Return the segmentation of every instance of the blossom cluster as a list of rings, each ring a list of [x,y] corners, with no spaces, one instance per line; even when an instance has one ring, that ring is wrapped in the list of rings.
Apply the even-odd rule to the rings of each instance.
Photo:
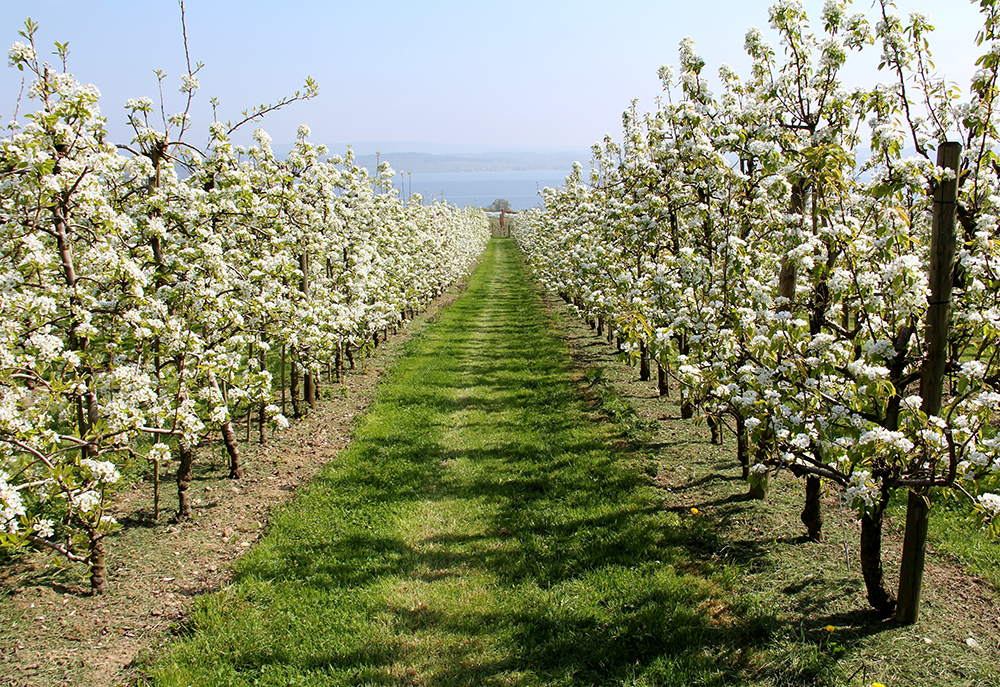
[[[785,0],[771,8],[771,27],[782,39],[778,49],[752,28],[745,43],[754,66],[745,81],[730,67],[720,69],[721,94],[712,94],[702,72],[705,66],[689,38],[680,44],[680,68],[659,70],[667,94],[653,113],[625,112],[623,141],[595,145],[589,178],[578,165],[559,189],[544,189],[544,209],[520,216],[515,234],[539,279],[585,316],[613,328],[626,357],[647,356],[678,381],[687,402],[735,424],[746,478],[761,484],[770,468],[825,478],[840,486],[861,515],[880,510],[893,488],[955,487],[977,498],[983,512],[993,512],[995,497],[987,491],[1000,473],[1000,449],[991,429],[1000,413],[1000,283],[998,231],[1000,179],[991,160],[997,145],[996,63],[975,79],[964,102],[956,100],[923,70],[929,26],[921,16],[893,17],[889,3],[881,3],[890,21],[871,22],[844,3],[826,3],[823,37],[809,31],[801,2]],[[934,161],[934,149],[953,137],[968,142],[959,161],[958,234],[944,405],[930,413],[917,393],[928,350],[924,324],[931,300],[929,279],[934,189],[958,176]],[[880,43],[887,84],[851,88],[840,80],[849,56]],[[916,84],[927,110],[918,114],[907,84]],[[998,24],[985,6],[987,34]]]
[[[19,43],[10,48],[10,63],[32,74],[38,112],[8,126],[0,145],[0,428],[0,528],[9,547],[32,543],[58,548],[80,537],[93,548],[115,524],[107,513],[108,498],[128,462],[144,458],[159,466],[214,432],[230,433],[233,416],[263,407],[262,417],[279,426],[288,424],[275,402],[280,353],[295,375],[318,375],[346,352],[371,346],[380,331],[403,324],[407,313],[422,308],[466,271],[490,239],[487,220],[480,210],[401,200],[391,188],[392,170],[385,164],[373,175],[356,164],[351,154],[330,157],[324,147],[308,142],[309,127],[299,127],[297,142],[285,159],[276,158],[265,131],[256,131],[253,146],[242,147],[230,142],[231,127],[213,122],[205,150],[174,142],[190,124],[185,114],[166,122],[181,132],[159,131],[148,120],[154,109],[149,98],[130,99],[125,107],[136,138],[121,151],[107,140],[96,89],[39,62],[34,45]],[[187,74],[179,89],[190,96],[199,86],[194,74]]]

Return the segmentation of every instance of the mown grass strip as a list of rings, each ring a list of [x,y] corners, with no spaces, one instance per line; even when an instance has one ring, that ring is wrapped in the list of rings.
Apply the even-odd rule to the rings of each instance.
[[[768,636],[771,621],[743,597],[735,600],[723,580],[689,572],[687,552],[705,542],[698,520],[669,515],[634,463],[616,449],[605,424],[592,422],[570,381],[569,357],[563,343],[550,332],[548,319],[511,240],[493,240],[465,292],[439,320],[415,336],[357,430],[353,444],[276,516],[265,539],[239,562],[234,585],[197,603],[189,634],[163,655],[152,671],[162,685],[720,685],[737,683],[753,661],[753,647]]]
[[[585,373],[587,387],[605,412],[648,457],[645,469],[655,466],[667,510],[682,513],[698,508],[696,524],[702,536],[686,545],[686,554],[703,569],[721,569],[741,587],[759,595],[776,625],[764,644],[751,647],[754,667],[732,683],[745,687],[808,685],[815,687],[870,687],[875,683],[913,687],[993,687],[1000,684],[1000,670],[996,658],[998,616],[987,585],[965,576],[962,567],[987,579],[998,589],[998,546],[944,503],[935,502],[931,510],[930,543],[920,621],[907,627],[885,620],[869,610],[857,557],[859,523],[849,507],[839,508],[837,488],[824,485],[824,542],[809,541],[800,518],[803,501],[803,483],[786,470],[771,480],[765,501],[748,498],[746,482],[741,479],[732,429],[726,431],[725,446],[710,445],[710,432],[704,421],[682,420],[680,393],[675,385],[669,398],[659,395],[656,382],[639,382],[637,369],[621,364],[620,356],[567,305],[554,302],[552,316],[573,351],[574,365]],[[888,510],[884,531],[884,565],[891,581],[898,568],[906,497],[901,493]]]

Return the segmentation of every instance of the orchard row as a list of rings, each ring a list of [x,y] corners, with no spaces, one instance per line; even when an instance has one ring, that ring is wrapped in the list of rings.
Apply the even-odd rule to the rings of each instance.
[[[125,468],[176,461],[180,519],[190,516],[189,482],[195,445],[220,434],[229,452],[231,477],[242,472],[233,418],[256,413],[262,437],[268,424],[287,424],[278,402],[288,389],[295,408],[314,402],[320,375],[334,376],[357,350],[377,344],[380,332],[396,328],[466,271],[490,238],[486,219],[481,211],[400,201],[391,187],[393,171],[383,164],[373,178],[348,156],[325,159],[326,149],[308,142],[308,128],[301,127],[293,150],[282,161],[273,154],[267,133],[255,131],[255,144],[245,149],[231,143],[232,132],[270,109],[315,95],[315,84],[275,105],[252,109],[240,123],[212,123],[207,146],[200,150],[185,142],[197,70],[189,68],[180,86],[186,109],[153,125],[158,108],[150,99],[133,99],[126,105],[135,140],[115,147],[107,139],[95,89],[38,60],[31,21],[10,52],[10,65],[25,72],[36,111],[9,125],[0,147],[0,543],[9,549],[30,545],[52,549],[60,558],[88,563],[95,591],[106,589],[105,535],[117,525],[108,513],[109,500]]]
[[[625,353],[659,366],[661,389],[678,382],[690,415],[699,406],[715,429],[723,422],[736,434],[740,462],[753,495],[763,497],[772,476],[784,469],[806,481],[806,502],[802,517],[812,538],[822,536],[821,483],[841,491],[862,517],[861,558],[870,603],[883,614],[896,613],[896,597],[884,584],[881,559],[882,516],[894,491],[908,491],[915,530],[908,526],[897,617],[905,623],[916,619],[928,498],[946,492],[964,496],[981,522],[995,533],[1000,523],[1000,442],[996,430],[1000,399],[1000,211],[998,83],[1000,10],[992,0],[983,0],[980,68],[965,94],[934,74],[929,47],[932,28],[924,15],[896,16],[889,0],[876,3],[873,16],[851,13],[847,3],[827,0],[816,30],[796,0],[783,0],[769,10],[770,25],[781,40],[776,48],[755,28],[747,33],[745,46],[754,66],[745,79],[724,65],[719,71],[719,94],[712,93],[691,40],[681,43],[679,69],[661,68],[664,97],[653,113],[625,112],[623,142],[595,145],[589,180],[578,166],[559,190],[546,189],[544,210],[519,214],[516,235],[540,280],[576,306],[600,330],[618,337]],[[845,64],[860,51],[879,51],[881,85],[852,87],[841,80]]]

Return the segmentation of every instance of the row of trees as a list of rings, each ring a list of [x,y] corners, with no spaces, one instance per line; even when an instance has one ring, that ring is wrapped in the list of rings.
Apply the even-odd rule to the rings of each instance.
[[[308,129],[301,126],[293,151],[283,160],[274,156],[267,134],[258,129],[249,149],[230,141],[235,130],[272,109],[316,94],[315,84],[273,105],[248,110],[240,121],[211,124],[208,144],[200,150],[185,141],[198,68],[189,64],[180,86],[186,108],[154,125],[157,109],[149,98],[129,100],[125,110],[136,135],[126,146],[108,142],[96,90],[66,73],[65,45],[56,45],[62,69],[41,62],[35,47],[35,27],[30,20],[8,56],[11,65],[25,72],[37,110],[8,125],[0,146],[0,545],[13,549],[32,544],[89,565],[94,591],[106,589],[105,536],[116,526],[108,502],[125,465],[176,461],[180,519],[190,516],[189,483],[196,444],[220,435],[230,455],[230,475],[238,478],[242,470],[233,421],[257,413],[262,438],[266,423],[286,423],[273,381],[280,373],[282,397],[288,380],[293,401],[315,402],[317,382],[360,348],[378,343],[379,332],[398,326],[464,272],[490,239],[482,211],[400,201],[391,189],[392,171],[384,164],[373,178],[348,155],[325,160],[326,149],[308,142]]]
[[[777,50],[754,28],[747,33],[745,47],[754,65],[745,79],[724,65],[719,72],[722,93],[712,94],[691,40],[681,42],[679,70],[660,69],[666,96],[655,111],[640,117],[634,106],[624,114],[624,142],[595,145],[589,180],[578,166],[560,189],[544,191],[545,208],[520,215],[515,234],[541,280],[572,303],[601,330],[607,325],[648,375],[649,360],[659,364],[661,391],[672,376],[679,381],[689,416],[695,407],[731,427],[751,494],[763,498],[769,478],[784,469],[806,481],[803,521],[813,539],[822,536],[821,479],[843,490],[860,515],[862,568],[871,606],[906,623],[916,620],[929,498],[942,489],[965,495],[984,524],[995,532],[1000,524],[1000,442],[995,429],[1000,403],[1000,275],[997,81],[1000,68],[999,11],[994,0],[981,0],[980,66],[966,95],[934,74],[928,38],[933,29],[924,15],[896,16],[890,0],[876,2],[874,17],[850,13],[847,1],[827,0],[816,31],[797,1],[783,0],[769,9],[770,26],[781,38]],[[897,489],[911,494],[898,602],[883,580],[881,549],[882,515]],[[840,79],[846,61],[856,52],[879,49],[883,85],[851,88]]]

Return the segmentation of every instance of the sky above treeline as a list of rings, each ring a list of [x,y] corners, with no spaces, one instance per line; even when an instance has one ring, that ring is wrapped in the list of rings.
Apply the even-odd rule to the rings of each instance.
[[[220,120],[238,120],[243,109],[293,94],[309,75],[319,81],[320,96],[268,116],[261,124],[276,143],[293,141],[299,124],[309,124],[313,140],[333,146],[371,141],[402,142],[420,152],[535,151],[585,149],[608,134],[620,139],[622,112],[637,98],[639,111],[651,110],[662,91],[657,71],[661,64],[676,64],[679,41],[690,35],[711,76],[725,62],[745,76],[750,68],[742,44],[747,28],[758,25],[775,44],[777,36],[767,28],[769,0],[382,0],[378,2],[345,0],[185,0],[190,59],[201,63],[191,142],[204,141],[213,118],[209,98],[218,97]],[[147,96],[160,103],[153,69],[163,69],[166,113],[182,110],[185,101],[178,89],[186,67],[178,0],[1,0],[0,36],[10,47],[28,16],[41,26],[35,40],[40,52],[50,53],[54,41],[69,42],[69,72],[102,90],[101,106],[114,141],[128,141],[124,105],[128,98]],[[897,0],[897,13],[925,12],[937,30],[930,40],[937,69],[965,91],[980,49],[973,42],[981,23],[977,4],[964,0]],[[0,69],[0,124],[8,124],[17,105],[22,73],[9,67]],[[868,85],[890,77],[876,73],[878,50],[875,46],[845,74],[848,85]],[[817,32],[822,0],[803,1]],[[875,17],[870,0],[861,0],[852,9]],[[21,114],[34,106],[22,101]]]

